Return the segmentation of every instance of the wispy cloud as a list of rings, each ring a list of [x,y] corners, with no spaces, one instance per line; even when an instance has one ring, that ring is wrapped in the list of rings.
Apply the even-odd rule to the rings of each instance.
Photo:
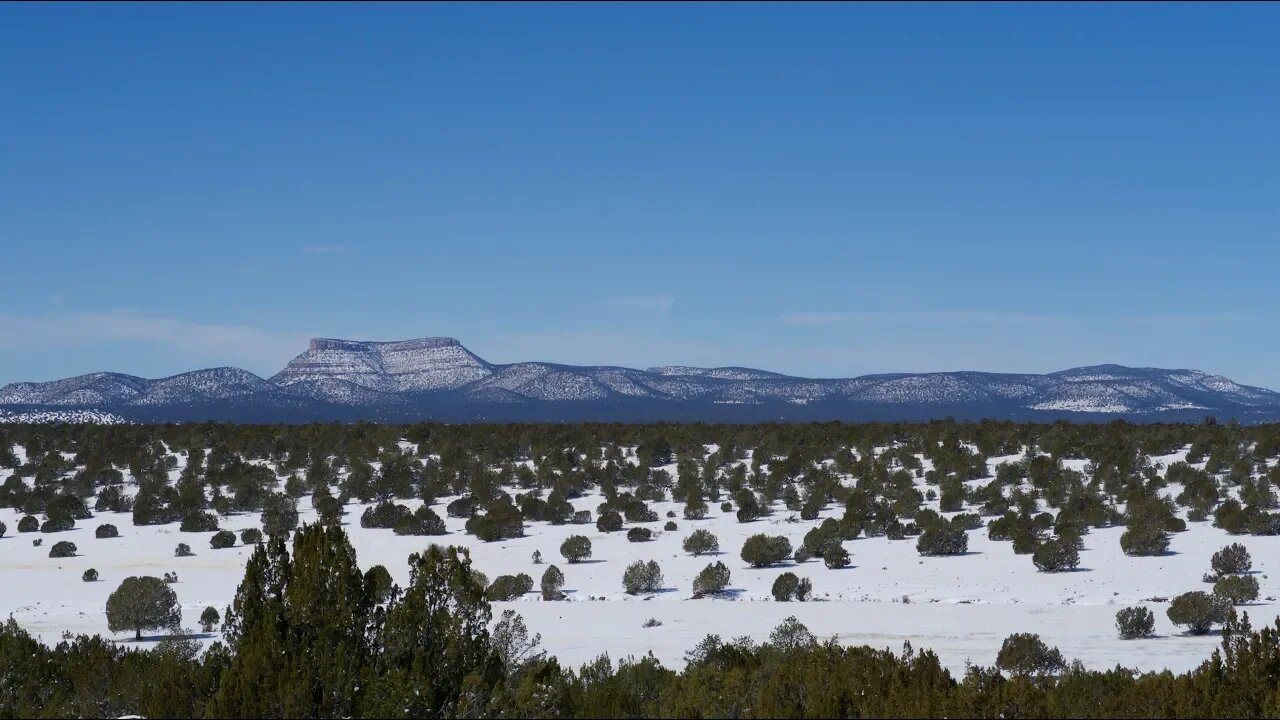
[[[820,327],[879,323],[969,325],[991,325],[1062,324],[1084,323],[1113,325],[1117,324],[1190,323],[1249,320],[1257,315],[1237,312],[1169,313],[1085,313],[1057,312],[1041,313],[961,310],[929,310],[931,311],[805,312],[784,313],[779,318],[784,325],[802,327]]]
[[[311,255],[326,255],[345,254],[348,250],[347,246],[334,244],[322,244],[318,245],[311,245],[304,247],[303,253]]]
[[[245,365],[256,371],[270,371],[306,348],[311,333],[292,331],[276,331],[245,325],[200,323],[179,318],[150,315],[127,310],[95,313],[59,313],[29,316],[0,314],[0,351],[42,351],[80,348],[87,349],[112,343],[140,343],[157,350],[179,356],[185,361],[196,361],[216,365]]]
[[[614,308],[655,312],[661,314],[665,314],[669,312],[676,301],[676,297],[665,294],[660,294],[651,296],[632,296],[618,297],[606,299],[605,304]]]

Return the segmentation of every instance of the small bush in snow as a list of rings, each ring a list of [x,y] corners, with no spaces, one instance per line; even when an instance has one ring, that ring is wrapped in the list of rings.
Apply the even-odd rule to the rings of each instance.
[[[1050,539],[1039,545],[1032,555],[1033,562],[1040,571],[1047,572],[1056,572],[1076,569],[1080,561],[1079,551],[1074,543],[1058,539]]]
[[[53,545],[49,552],[49,558],[62,558],[75,556],[77,551],[77,547],[74,543],[67,541],[59,541]]]
[[[962,555],[967,551],[967,533],[949,525],[939,524],[924,531],[918,538],[916,547],[920,555],[931,556]]]
[[[562,590],[565,580],[564,574],[554,565],[550,565],[543,574],[540,582],[540,586],[542,597],[544,601],[554,601],[563,600],[565,596]]]
[[[1218,580],[1214,585],[1213,594],[1225,599],[1233,605],[1237,605],[1256,600],[1259,594],[1259,584],[1256,578],[1250,575],[1227,575]]]
[[[82,575],[82,581],[87,582],[96,582],[99,576],[97,571],[93,568],[88,568]]]
[[[210,543],[211,549],[223,549],[233,547],[236,541],[236,537],[234,533],[228,530],[220,530],[211,537]]]
[[[531,591],[533,586],[532,578],[528,574],[521,573],[517,575],[501,575],[496,578],[486,591],[486,597],[491,601],[509,601],[514,600]]]
[[[742,560],[753,567],[763,567],[776,564],[785,561],[792,553],[792,548],[789,540],[783,536],[768,536],[761,533],[750,537],[745,541],[741,553]]]
[[[98,539],[106,539],[119,537],[118,529],[113,524],[105,524],[98,526],[95,530],[95,537]]]
[[[628,566],[624,572],[622,581],[625,592],[631,595],[655,592],[661,588],[663,580],[663,575],[659,566],[653,559],[648,561],[637,561]]]
[[[601,513],[596,524],[597,530],[604,533],[614,532],[620,530],[623,525],[623,519],[621,515],[612,509]]]
[[[194,554],[188,544],[184,543],[179,543],[175,550],[175,557],[188,557]]]
[[[676,531],[678,528],[677,524],[673,521],[668,521],[664,526],[664,531],[671,532]]]
[[[1121,639],[1127,640],[1151,637],[1154,631],[1154,615],[1148,608],[1138,606],[1123,609],[1117,612],[1115,620],[1118,634]]]
[[[806,601],[811,594],[812,585],[807,578],[802,579],[791,572],[784,572],[775,579],[770,592],[776,601],[785,602],[793,600]]]
[[[1239,543],[1233,543],[1214,553],[1211,560],[1211,567],[1218,577],[1233,574],[1241,574],[1249,572],[1252,567],[1251,557],[1246,547]]]
[[[199,619],[200,624],[203,632],[208,633],[212,632],[215,627],[222,621],[218,610],[212,606],[207,606],[203,611]]]
[[[683,549],[687,552],[693,555],[698,556],[711,553],[718,552],[719,546],[717,537],[709,531],[704,529],[697,529],[683,540]]]
[[[1189,633],[1197,635],[1208,633],[1213,624],[1224,622],[1230,609],[1230,601],[1199,591],[1195,591],[1182,594],[1174,598],[1166,612],[1170,621],[1177,625],[1186,626]]]
[[[211,513],[205,512],[191,512],[182,519],[180,526],[180,531],[185,532],[213,532],[218,530],[218,525],[216,516]]]
[[[1126,555],[1135,556],[1156,556],[1164,554],[1167,550],[1169,545],[1169,535],[1161,529],[1148,524],[1131,525],[1122,535],[1120,539],[1121,548]]]
[[[642,627],[647,628],[659,627],[663,625],[663,623],[655,618],[651,617],[643,623]]]
[[[695,598],[699,598],[709,594],[716,594],[724,591],[730,580],[730,571],[724,563],[717,561],[706,566],[695,578],[693,582],[693,593]]]
[[[833,542],[825,547],[823,551],[824,563],[828,569],[841,569],[850,566],[850,554],[840,542]]]
[[[38,519],[35,516],[27,515],[19,520],[17,527],[17,532],[24,533],[35,532],[39,530],[40,524]]]
[[[652,533],[648,528],[640,527],[632,527],[627,534],[627,538],[629,542],[646,542],[652,539]]]
[[[566,539],[562,544],[560,548],[560,552],[570,564],[578,563],[591,557],[592,553],[592,545],[590,539],[585,536],[579,535],[574,535]]]
[[[241,531],[239,535],[242,544],[251,546],[262,542],[263,538],[262,532],[256,528],[246,528]]]

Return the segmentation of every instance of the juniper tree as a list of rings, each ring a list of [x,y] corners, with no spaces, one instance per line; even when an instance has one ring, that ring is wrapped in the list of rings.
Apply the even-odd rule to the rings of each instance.
[[[169,629],[177,628],[181,620],[181,609],[175,592],[161,579],[149,576],[125,578],[118,587],[108,598],[106,605],[107,628],[113,633],[128,630],[134,630],[136,640],[141,640],[143,630]]]

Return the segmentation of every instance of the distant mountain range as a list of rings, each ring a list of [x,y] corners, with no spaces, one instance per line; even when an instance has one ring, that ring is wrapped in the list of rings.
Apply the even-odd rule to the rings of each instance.
[[[154,380],[106,371],[44,383],[16,383],[0,388],[0,421],[174,422],[209,420],[247,422],[370,421],[662,421],[751,422],[767,421],[968,419],[1198,421],[1207,415],[1244,422],[1280,420],[1280,394],[1198,371],[1100,365],[1044,374],[961,372],[870,375],[844,379],[807,379],[747,368],[573,366],[539,362],[490,364],[450,337],[386,342],[318,339],[270,379],[236,368],[212,368]]]

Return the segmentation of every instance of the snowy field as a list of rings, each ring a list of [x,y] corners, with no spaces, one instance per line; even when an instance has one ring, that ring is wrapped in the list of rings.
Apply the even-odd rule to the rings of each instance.
[[[801,521],[778,503],[771,517],[743,524],[713,503],[707,519],[687,522],[681,515],[683,502],[650,503],[660,520],[643,524],[655,532],[651,543],[630,543],[624,531],[601,535],[593,525],[526,523],[526,537],[484,544],[462,530],[462,519],[446,517],[449,536],[430,538],[394,535],[390,530],[361,528],[358,521],[366,505],[348,504],[344,523],[364,568],[383,563],[402,586],[408,579],[407,556],[432,542],[470,547],[475,566],[490,577],[526,572],[537,582],[548,563],[565,573],[567,602],[544,602],[536,591],[513,603],[494,603],[495,618],[508,606],[522,614],[547,651],[573,667],[606,652],[614,659],[651,652],[666,665],[682,668],[683,654],[709,632],[728,639],[746,634],[762,641],[785,616],[795,615],[818,636],[900,651],[904,641],[935,651],[952,672],[962,672],[967,662],[991,665],[1004,637],[1014,632],[1034,632],[1089,667],[1187,670],[1201,663],[1218,644],[1218,635],[1188,637],[1166,619],[1167,599],[1190,590],[1209,590],[1201,580],[1213,552],[1232,541],[1245,544],[1252,554],[1262,599],[1245,608],[1255,626],[1273,621],[1280,612],[1277,582],[1268,576],[1280,569],[1280,537],[1230,536],[1206,522],[1189,524],[1186,532],[1172,534],[1171,553],[1157,557],[1128,557],[1119,550],[1120,527],[1096,529],[1085,535],[1079,570],[1053,574],[1037,572],[1029,555],[1014,555],[1010,542],[990,542],[984,529],[969,532],[969,553],[955,557],[919,557],[914,537],[895,541],[880,537],[846,541],[852,566],[832,571],[819,560],[751,569],[738,555],[745,537],[758,533],[786,535],[797,548],[808,530],[843,509],[830,506],[816,521]],[[184,608],[184,627],[196,628],[200,611],[209,604],[223,611],[233,596],[251,548],[209,549],[209,533],[182,533],[177,525],[133,526],[130,515],[101,512],[67,532],[15,534],[20,514],[6,507],[0,517],[10,530],[0,541],[0,618],[7,615],[51,644],[65,632],[109,635],[104,612],[107,597],[125,576],[179,573],[174,588]],[[626,596],[620,582],[625,566],[636,559],[656,559],[664,573],[664,590],[649,596]],[[1114,631],[1114,612],[1129,605],[1145,605],[1155,613],[1157,638],[1122,642]],[[704,566],[719,559],[733,572],[728,597],[692,600],[692,579]],[[815,595],[811,602],[774,602],[769,593],[774,578],[787,570],[812,580]],[[719,537],[720,555],[692,557],[680,549],[683,538],[702,527]],[[573,534],[586,534],[594,544],[592,560],[570,565],[558,553],[562,540]],[[257,513],[222,518],[220,527],[235,531],[260,525]],[[49,546],[68,539],[79,547],[76,558],[50,559]],[[106,522],[118,526],[120,538],[95,540],[94,528]],[[573,502],[576,508],[594,510],[602,498],[594,492]],[[195,557],[173,557],[179,541],[192,545]],[[80,575],[90,567],[100,572],[99,582],[84,583]],[[299,505],[303,523],[316,517],[305,498]],[[675,511],[677,531],[663,531],[667,511]],[[1163,465],[1183,458],[1181,453],[1153,459]],[[1019,457],[990,458],[990,467]],[[443,518],[447,496],[434,507]],[[532,563],[533,551],[542,553],[543,565]],[[43,547],[32,547],[33,538],[44,538]],[[650,617],[662,626],[642,627]],[[115,639],[133,643],[127,632]],[[418,501],[399,501],[414,509]],[[1177,494],[1173,484],[1162,493]],[[0,482],[12,471],[0,470]]]

